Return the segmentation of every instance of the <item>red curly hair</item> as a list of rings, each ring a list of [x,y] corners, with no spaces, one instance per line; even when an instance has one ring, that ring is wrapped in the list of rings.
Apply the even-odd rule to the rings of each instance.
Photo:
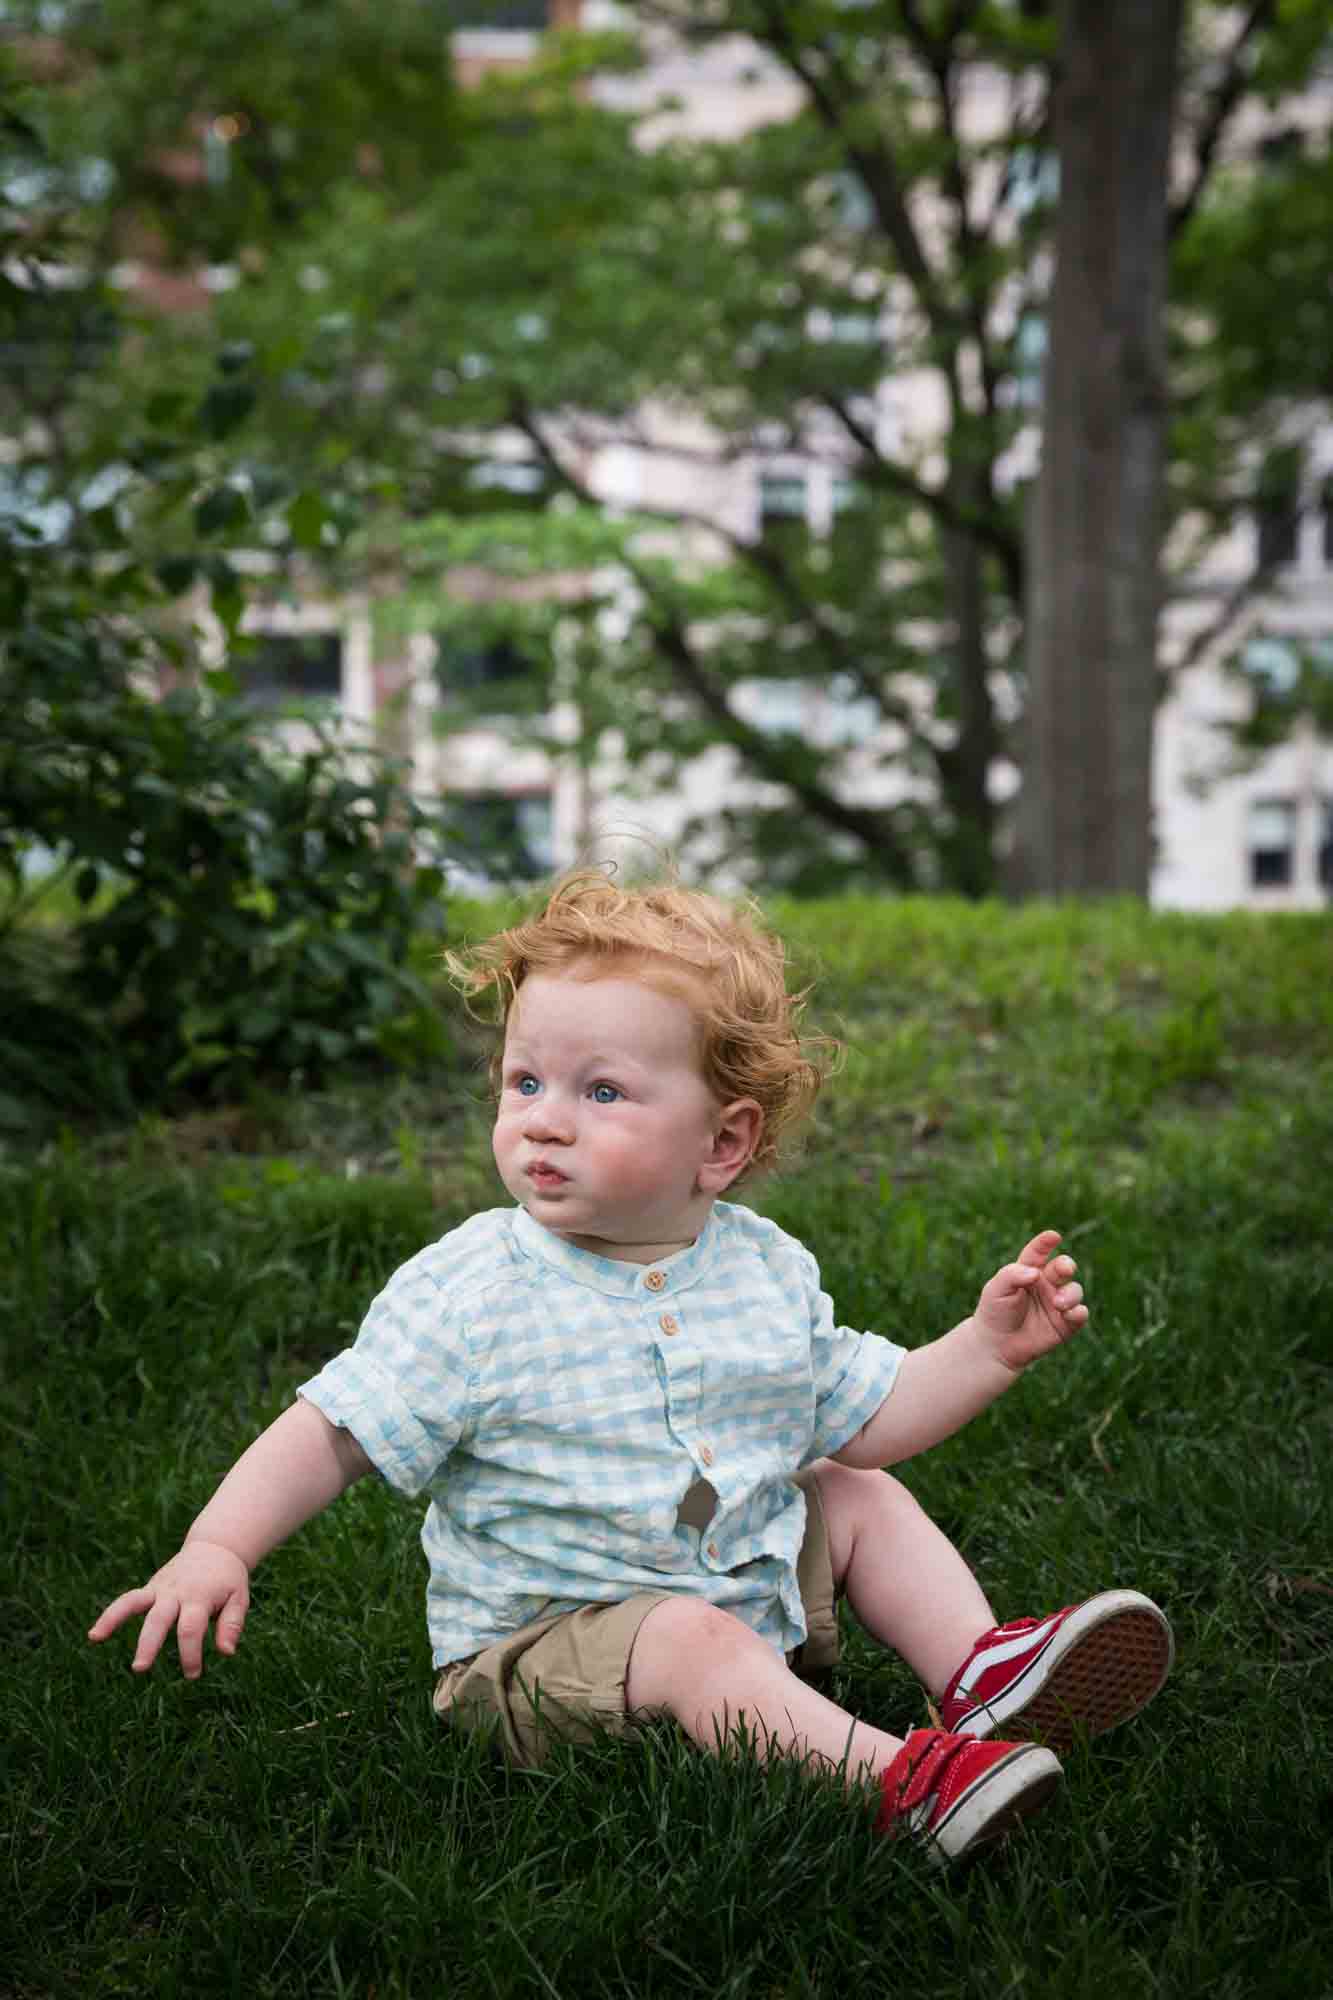
[[[799,1026],[805,995],[788,991],[786,954],[782,941],[765,928],[754,905],[739,907],[670,881],[642,888],[620,888],[598,871],[574,871],[557,882],[539,913],[464,951],[444,954],[450,976],[471,1002],[489,1002],[483,1013],[503,1029],[520,987],[534,972],[583,979],[631,977],[687,1002],[697,1021],[702,1075],[721,1105],[746,1097],[759,1104],[764,1119],[757,1149],[744,1174],[773,1167],[783,1138],[808,1115],[839,1045],[824,1036],[802,1036]]]

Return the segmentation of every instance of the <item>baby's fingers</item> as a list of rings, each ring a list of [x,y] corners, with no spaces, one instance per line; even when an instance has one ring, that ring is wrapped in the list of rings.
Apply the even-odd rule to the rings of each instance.
[[[110,1636],[130,1619],[146,1613],[132,1664],[135,1671],[142,1672],[151,1667],[179,1611],[179,1599],[151,1585],[121,1595],[104,1610],[89,1631],[88,1638],[96,1644]]]
[[[995,1293],[996,1298],[1033,1291],[1042,1275],[1040,1267],[1027,1263],[1017,1262],[1002,1267],[989,1282],[984,1290]]]
[[[1045,1230],[1040,1232],[1027,1243],[1019,1254],[1018,1262],[1024,1266],[1042,1268],[1061,1240],[1060,1232],[1052,1230]]]
[[[210,1607],[202,1603],[180,1605],[176,1625],[177,1647],[181,1669],[185,1678],[192,1680],[198,1678],[202,1671],[203,1640],[208,1627]]]
[[[178,1617],[180,1609],[180,1599],[170,1592],[156,1595],[153,1606],[142,1626],[132,1665],[133,1672],[140,1673],[148,1671],[156,1659],[167,1636]]]
[[[99,1643],[109,1637],[130,1618],[141,1615],[151,1607],[157,1594],[151,1589],[142,1587],[122,1594],[103,1610],[88,1632],[89,1641]]]
[[[201,1601],[182,1604],[177,1622],[177,1645],[182,1671],[186,1679],[197,1679],[202,1672],[204,1640],[214,1608],[211,1602]],[[247,1600],[239,1591],[225,1599],[218,1613],[215,1635],[218,1651],[229,1654],[235,1651],[245,1620]]]
[[[219,1651],[229,1655],[235,1652],[243,1630],[248,1606],[248,1597],[237,1591],[227,1602],[219,1615],[215,1632],[215,1642]]]

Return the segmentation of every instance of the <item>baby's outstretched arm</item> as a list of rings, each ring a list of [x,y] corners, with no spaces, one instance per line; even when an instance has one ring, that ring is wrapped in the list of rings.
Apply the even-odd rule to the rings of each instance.
[[[1003,1267],[985,1284],[973,1314],[939,1339],[906,1355],[886,1400],[864,1427],[834,1457],[844,1463],[859,1468],[880,1467],[904,1461],[954,1433],[1008,1388],[1031,1362],[1077,1333],[1089,1320],[1081,1286],[1074,1282],[1075,1260],[1056,1254],[1061,1238],[1050,1229],[1036,1235],[1024,1248],[1016,1262]]]
[[[130,1618],[144,1617],[132,1666],[140,1673],[150,1669],[174,1625],[183,1675],[193,1680],[201,1673],[204,1636],[216,1618],[215,1643],[222,1653],[235,1652],[248,1609],[250,1572],[261,1558],[372,1468],[370,1461],[351,1433],[333,1426],[311,1403],[299,1402],[284,1412],[243,1454],[189,1530],[181,1549],[143,1587],[122,1594],[106,1607],[87,1634],[94,1643],[106,1639]]]

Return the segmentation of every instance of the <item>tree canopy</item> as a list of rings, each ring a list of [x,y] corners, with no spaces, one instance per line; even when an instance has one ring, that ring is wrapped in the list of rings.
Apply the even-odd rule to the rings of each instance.
[[[726,744],[749,785],[698,835],[701,852],[798,891],[857,881],[987,892],[1001,877],[1006,776],[1023,764],[1026,487],[1033,466],[1056,179],[1050,126],[1059,10],[972,0],[692,0],[625,9],[630,34],[550,35],[530,68],[449,90],[437,10],[416,4],[257,7],[244,34],[234,6],[120,3],[66,11],[60,71],[42,92],[44,132],[61,161],[85,254],[110,273],[139,233],[164,266],[212,272],[207,315],[151,318],[103,290],[114,331],[51,396],[29,454],[49,466],[58,434],[84,471],[151,450],[228,352],[233,416],[196,467],[198,501],[276,551],[298,547],[432,631],[480,621],[531,662],[524,728],[538,730],[554,686],[571,699],[579,755],[612,750],[645,786],[673,783],[684,761]],[[1194,551],[1254,501],[1257,452],[1279,415],[1326,402],[1329,301],[1313,222],[1333,192],[1325,98],[1303,99],[1326,41],[1325,14],[1308,0],[1258,0],[1243,10],[1195,0],[1187,15],[1173,146],[1169,502]],[[783,113],[742,131],[706,131],[647,91],[644,49],[669,30],[738,97],[781,89]],[[511,581],[579,577],[576,593],[515,592],[481,610],[449,580],[481,571]],[[620,443],[656,470],[614,493],[590,470]],[[189,187],[161,167],[183,145],[213,164]],[[161,537],[151,506],[137,506],[125,532]]]

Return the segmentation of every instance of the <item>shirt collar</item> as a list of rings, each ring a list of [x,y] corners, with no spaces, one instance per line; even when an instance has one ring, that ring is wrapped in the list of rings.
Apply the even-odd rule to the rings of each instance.
[[[614,1260],[574,1246],[536,1222],[526,1210],[520,1207],[511,1212],[514,1238],[521,1252],[557,1270],[574,1281],[608,1295],[649,1301],[677,1293],[700,1278],[715,1258],[722,1222],[714,1209],[695,1243],[649,1265]]]

